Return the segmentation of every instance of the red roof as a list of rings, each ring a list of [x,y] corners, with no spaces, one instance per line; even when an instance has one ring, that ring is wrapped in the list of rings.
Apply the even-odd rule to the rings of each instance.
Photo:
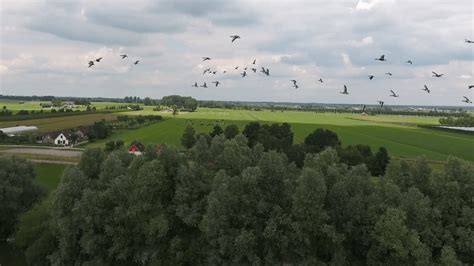
[[[139,151],[138,147],[134,144],[130,146],[128,150],[130,152],[140,152],[140,149]]]

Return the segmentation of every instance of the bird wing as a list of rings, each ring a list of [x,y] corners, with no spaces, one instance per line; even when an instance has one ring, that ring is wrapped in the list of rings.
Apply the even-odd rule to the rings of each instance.
[[[380,59],[383,59],[381,60],[385,59],[385,55],[381,55]]]

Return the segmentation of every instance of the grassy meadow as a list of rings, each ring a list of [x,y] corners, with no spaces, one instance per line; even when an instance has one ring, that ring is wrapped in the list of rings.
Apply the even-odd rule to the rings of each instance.
[[[7,109],[14,112],[21,110],[29,110],[29,111],[33,110],[38,111],[43,108],[39,105],[42,103],[51,103],[47,101],[24,101],[0,99],[0,108],[3,108],[5,105]],[[110,102],[91,102],[91,107],[96,107],[97,110],[103,110],[107,107],[124,105],[124,103]],[[86,106],[81,106],[73,110],[86,110]],[[44,108],[43,110],[48,113],[51,109],[51,108]]]
[[[317,128],[326,128],[338,133],[343,145],[362,144],[367,144],[375,149],[381,146],[386,147],[392,156],[399,158],[411,158],[422,155],[431,160],[445,160],[447,156],[452,155],[468,160],[474,161],[474,136],[459,133],[439,131],[417,127],[416,124],[438,124],[438,117],[405,116],[390,116],[386,115],[372,116],[366,116],[354,114],[344,114],[322,113],[288,111],[282,112],[236,110],[199,108],[197,112],[189,113],[181,113],[174,117],[168,112],[155,112],[148,108],[139,112],[128,112],[129,115],[161,114],[166,118],[164,121],[134,130],[122,130],[113,135],[110,139],[116,140],[120,139],[128,143],[134,140],[140,141],[146,144],[165,143],[181,147],[180,138],[185,127],[189,124],[193,126],[197,132],[210,132],[216,123],[223,127],[232,123],[236,124],[242,130],[249,121],[257,121],[264,123],[287,122],[291,124],[294,135],[295,144],[302,142],[306,136]],[[89,144],[92,147],[102,146],[107,140]]]
[[[67,166],[65,165],[55,164],[37,163],[35,164],[36,178],[37,182],[38,182],[43,185],[49,190],[47,191],[51,191],[55,190],[59,183],[64,170]]]

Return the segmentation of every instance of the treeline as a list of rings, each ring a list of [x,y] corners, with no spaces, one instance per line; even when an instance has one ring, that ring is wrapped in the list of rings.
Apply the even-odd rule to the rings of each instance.
[[[198,108],[198,104],[197,100],[191,97],[187,97],[176,95],[171,95],[169,96],[164,96],[161,101],[161,105],[167,106],[171,108],[186,111],[194,111]]]
[[[442,118],[439,119],[439,123],[442,125],[447,126],[468,127],[474,127],[474,116],[470,115],[466,116],[457,118],[450,117]]]
[[[78,166],[67,169],[56,192],[20,217],[14,238],[16,244],[22,248],[29,263],[36,265],[261,265],[456,265],[474,264],[474,225],[472,221],[474,210],[474,163],[450,157],[444,169],[434,173],[426,159],[418,159],[411,163],[400,161],[391,162],[384,177],[374,178],[363,164],[350,167],[343,163],[334,149],[329,148],[317,153],[307,153],[301,169],[289,161],[285,154],[274,150],[268,151],[258,142],[250,148],[248,139],[240,134],[229,140],[223,134],[213,137],[210,144],[204,135],[184,154],[171,147],[149,148],[143,156],[134,156],[120,150],[106,154],[98,149],[86,150]],[[16,195],[24,190],[12,189],[1,206],[7,215],[2,217],[2,239],[14,231],[17,214],[26,208]],[[7,171],[0,171],[3,181],[5,174],[12,177],[3,186],[21,187],[25,185],[22,175],[32,179],[32,167],[24,160],[3,158],[0,167],[8,166]]]
[[[294,162],[297,167],[302,168],[307,155],[311,153],[318,153],[327,148],[335,148],[341,161],[349,166],[353,166],[361,164],[365,164],[373,176],[379,176],[383,175],[390,160],[388,152],[384,147],[380,147],[376,153],[373,153],[370,146],[361,144],[352,146],[343,147],[336,133],[326,129],[319,128],[307,136],[302,144],[293,144],[293,140],[294,134],[291,129],[291,126],[287,123],[280,124],[276,123],[270,124],[261,124],[257,122],[252,122],[246,125],[242,133],[246,137],[249,147],[252,148],[258,144],[262,145],[265,151],[273,150],[284,153],[290,162]],[[181,139],[182,144],[185,148],[189,149],[193,147],[199,138],[204,137],[210,145],[213,138],[222,135],[227,139],[232,139],[239,134],[239,129],[235,124],[231,124],[222,129],[219,125],[215,125],[213,129],[209,134],[205,133],[196,133],[193,127],[189,125],[186,128]]]

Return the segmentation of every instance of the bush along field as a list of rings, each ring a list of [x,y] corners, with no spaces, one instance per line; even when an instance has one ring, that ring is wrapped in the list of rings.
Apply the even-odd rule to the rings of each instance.
[[[427,159],[419,158],[411,161],[391,160],[383,148],[373,151],[363,145],[341,147],[338,135],[325,129],[315,130],[305,138],[303,144],[293,144],[289,124],[264,125],[252,122],[240,134],[234,126],[214,127],[209,134],[197,134],[189,124],[180,138],[185,150],[181,152],[169,145],[148,145],[143,156],[131,155],[120,146],[117,150],[88,149],[83,155],[79,164],[66,170],[56,191],[48,200],[37,199],[38,205],[26,213],[16,226],[14,222],[2,232],[15,232],[15,242],[24,250],[27,262],[42,265],[59,265],[80,264],[103,265],[251,264],[418,265],[457,265],[474,264],[472,216],[474,189],[474,163],[449,157],[440,171],[434,174]],[[26,161],[6,162],[14,169],[28,169]],[[20,178],[31,178],[29,171],[17,171]],[[31,185],[27,182],[13,182],[11,186]]]

